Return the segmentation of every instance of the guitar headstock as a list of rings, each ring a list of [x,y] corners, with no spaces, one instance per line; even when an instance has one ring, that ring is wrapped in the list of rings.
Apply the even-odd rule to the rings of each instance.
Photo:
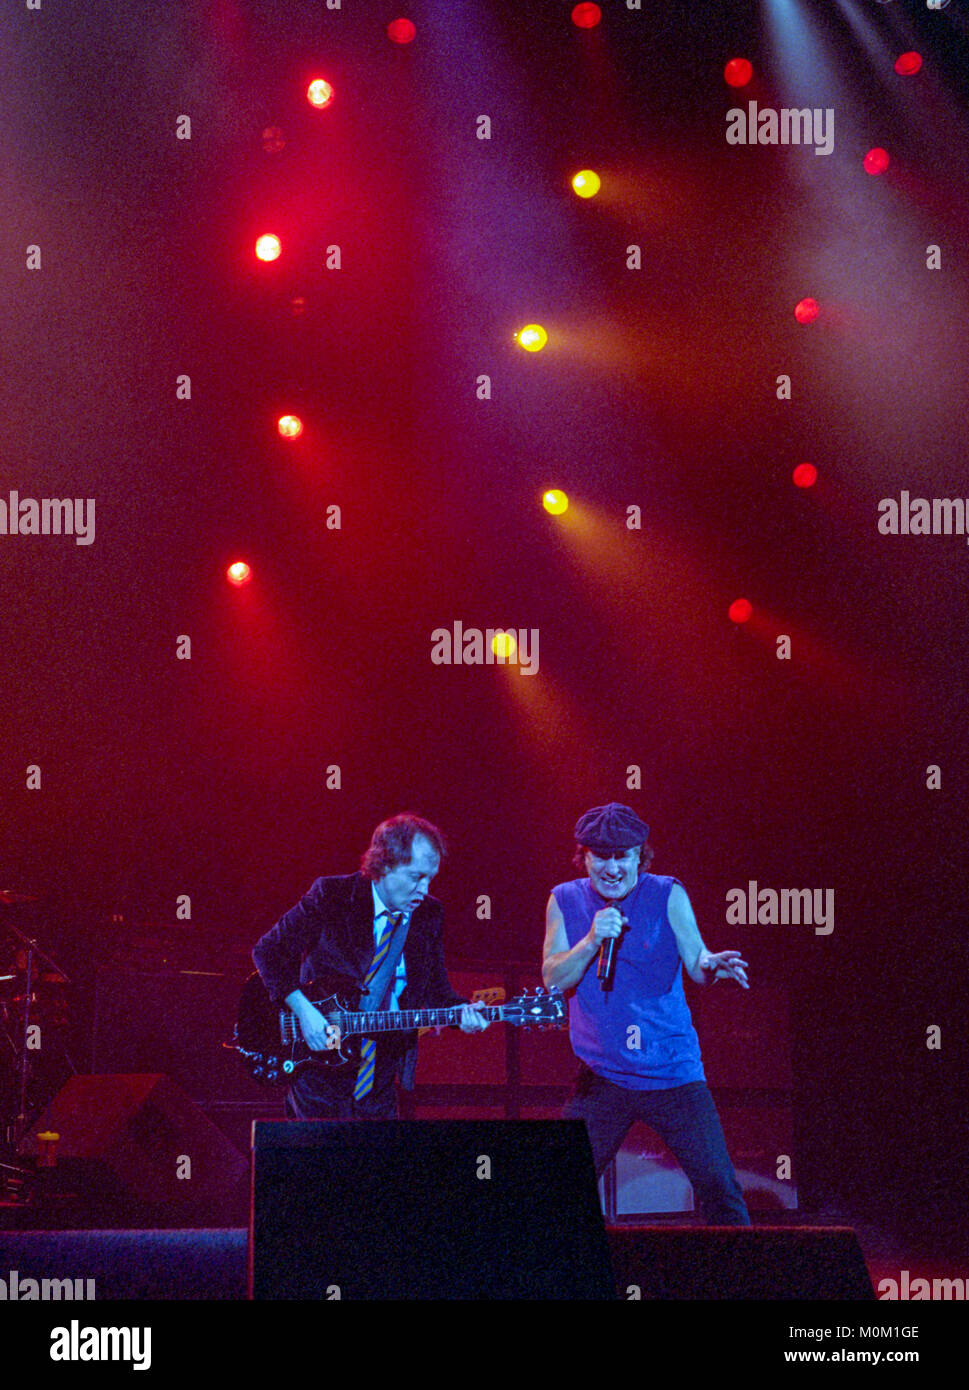
[[[541,987],[537,987],[533,995],[529,995],[527,989],[523,990],[521,995],[504,1003],[502,1010],[504,1020],[517,1026],[527,1027],[554,1028],[563,1026],[566,1018],[566,1006],[564,998],[560,990],[553,988],[547,991]]]

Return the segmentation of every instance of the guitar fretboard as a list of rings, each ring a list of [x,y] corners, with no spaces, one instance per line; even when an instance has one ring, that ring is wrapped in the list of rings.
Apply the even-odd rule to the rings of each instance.
[[[337,1011],[331,1022],[339,1028],[342,1036],[371,1035],[384,1032],[407,1031],[430,1027],[441,1027],[459,1023],[462,1005],[433,1009],[417,1009],[364,1012],[349,1012]],[[300,1038],[296,1017],[286,1010],[280,1016],[283,1043],[294,1042]],[[487,1006],[478,1012],[490,1022],[504,1020],[504,1005]]]

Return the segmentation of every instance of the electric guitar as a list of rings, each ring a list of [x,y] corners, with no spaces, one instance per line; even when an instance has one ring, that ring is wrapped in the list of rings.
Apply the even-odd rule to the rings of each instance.
[[[459,1024],[462,1005],[434,1008],[360,1012],[347,1007],[343,997],[359,999],[359,990],[349,981],[315,982],[301,986],[302,991],[336,1031],[326,1051],[312,1051],[304,1041],[297,1018],[287,1007],[273,1003],[257,971],[248,978],[243,988],[232,1044],[252,1078],[270,1084],[287,1084],[300,1068],[308,1064],[339,1066],[359,1056],[359,1039],[389,1032],[402,1032]],[[532,996],[526,991],[514,999],[486,1007],[479,1012],[490,1022],[501,1021],[517,1026],[551,1028],[562,1026],[565,1016],[565,1003],[560,991],[538,988]]]

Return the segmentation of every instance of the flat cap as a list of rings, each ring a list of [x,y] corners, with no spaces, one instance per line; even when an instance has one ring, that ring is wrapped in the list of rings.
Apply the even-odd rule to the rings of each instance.
[[[613,802],[587,811],[577,821],[574,833],[577,843],[594,851],[632,848],[645,843],[649,834],[649,828],[632,809],[622,804]]]

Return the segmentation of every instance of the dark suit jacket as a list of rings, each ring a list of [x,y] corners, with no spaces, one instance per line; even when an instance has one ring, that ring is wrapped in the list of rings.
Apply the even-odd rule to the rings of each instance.
[[[318,878],[295,906],[258,940],[251,956],[273,1000],[280,1003],[300,985],[332,971],[348,977],[361,987],[374,953],[374,916],[371,880],[360,873]],[[443,905],[428,896],[411,917],[403,952],[407,981],[400,1000],[400,1008],[446,1007],[468,1001],[455,994],[448,978],[443,955]],[[406,1043],[405,1084],[412,1083],[416,1034],[404,1034],[399,1040]]]

